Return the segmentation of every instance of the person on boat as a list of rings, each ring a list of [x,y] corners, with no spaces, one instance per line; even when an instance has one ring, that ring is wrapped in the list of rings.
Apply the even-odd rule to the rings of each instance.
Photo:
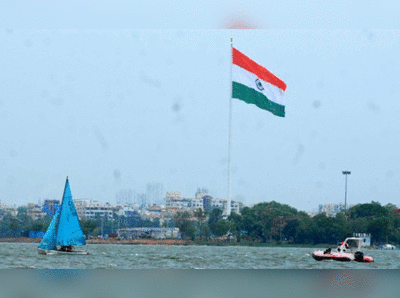
[[[324,254],[330,254],[332,249],[330,246],[329,248],[327,248],[324,252]]]
[[[338,252],[346,252],[346,251],[349,247],[348,243],[346,242],[347,243],[342,242],[338,248],[338,250],[337,248]]]
[[[61,246],[60,251],[67,252],[72,252],[72,246],[70,245],[66,246]]]

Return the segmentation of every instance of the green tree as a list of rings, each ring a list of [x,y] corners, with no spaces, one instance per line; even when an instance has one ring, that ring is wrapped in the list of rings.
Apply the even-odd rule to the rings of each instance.
[[[223,211],[219,208],[214,208],[210,213],[208,220],[208,225],[212,233],[212,234],[216,234],[216,226],[218,221],[222,219],[222,213]]]
[[[31,217],[27,215],[27,206],[21,206],[17,208],[17,214],[16,219],[20,222],[26,227],[28,227],[33,221]]]
[[[208,225],[206,224],[202,226],[201,229],[201,234],[204,238],[205,239],[209,239],[211,235],[211,231]]]
[[[226,235],[230,229],[230,222],[224,219],[221,219],[217,221],[214,226],[214,232],[215,236],[219,237],[222,236]]]
[[[93,235],[94,230],[98,227],[98,223],[94,220],[90,220],[90,219],[88,220],[81,220],[80,222],[82,230],[84,235],[88,235],[92,233]]]
[[[242,224],[243,230],[246,234],[246,238],[249,240],[266,242],[267,238],[264,235],[264,226],[258,214],[254,208],[244,207],[241,213],[242,215]]]
[[[336,244],[341,241],[343,241],[345,237],[350,236],[349,233],[348,224],[344,216],[329,217],[324,214],[318,214],[312,218],[312,225],[311,225],[313,233],[312,240],[312,244]]]
[[[295,243],[302,244],[313,244],[314,242],[314,232],[312,228],[312,223],[313,225],[312,219],[308,214],[302,211],[299,211],[297,216],[299,220],[299,224],[297,228],[296,229],[296,235],[294,241]]]
[[[229,215],[228,219],[230,223],[231,229],[231,233],[236,236],[237,241],[240,242],[241,240],[243,229],[243,219],[241,215],[234,212],[233,212]]]
[[[35,232],[42,231],[44,230],[44,226],[42,222],[38,221],[34,222],[30,225],[30,230],[35,231]]]
[[[381,243],[386,241],[386,237],[388,237],[393,230],[391,224],[390,219],[387,217],[381,216],[375,218],[368,223],[368,227],[367,232],[371,234],[373,243],[374,242]]]
[[[182,212],[178,212],[174,215],[173,220],[175,226],[179,228],[180,232],[183,237],[190,238],[194,240],[195,236],[196,229],[195,225],[191,219],[192,215],[188,211],[184,211]]]
[[[382,216],[388,216],[390,211],[386,208],[381,206],[380,202],[376,202],[372,201],[371,203],[361,204],[354,206],[348,210],[348,213],[351,219],[353,219],[361,217],[365,217],[370,218]]]
[[[194,217],[196,218],[197,224],[197,228],[199,237],[202,239],[205,237],[207,237],[208,236],[203,233],[208,231],[204,229],[204,226],[206,222],[207,217],[207,213],[205,212],[200,208],[199,208],[194,211]]]
[[[296,209],[285,204],[281,204],[272,200],[271,202],[266,202],[255,205],[252,209],[256,220],[256,227],[262,225],[262,234],[258,233],[258,237],[259,235],[265,243],[266,240],[272,241],[273,240],[281,240],[282,235],[282,231],[286,225],[288,220],[296,216],[298,212]]]
[[[12,237],[19,237],[21,233],[20,225],[16,221],[12,221],[10,222],[9,222],[8,226],[11,232]]]
[[[394,212],[398,210],[399,208],[395,205],[391,203],[389,203],[385,205],[384,208],[388,210],[390,212]]]
[[[289,242],[294,242],[297,232],[297,230],[300,224],[300,220],[296,218],[288,221],[282,231],[282,235],[283,234],[285,238],[287,238]]]
[[[366,217],[359,217],[348,221],[349,230],[358,233],[367,233],[368,231],[368,226],[370,219],[369,219]]]

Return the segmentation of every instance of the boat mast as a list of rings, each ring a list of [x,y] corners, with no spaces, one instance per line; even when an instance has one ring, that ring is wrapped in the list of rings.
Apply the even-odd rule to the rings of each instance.
[[[68,177],[67,175],[66,180],[63,193],[62,200],[60,206],[60,213],[61,213],[63,201],[64,200],[64,196],[66,189],[66,188],[68,181]]]
[[[60,205],[59,214],[59,218],[58,216],[57,221],[55,227],[55,236],[57,240],[57,238],[59,222],[61,215],[63,202],[67,184],[68,184],[68,177],[67,175],[62,198],[62,200]]]

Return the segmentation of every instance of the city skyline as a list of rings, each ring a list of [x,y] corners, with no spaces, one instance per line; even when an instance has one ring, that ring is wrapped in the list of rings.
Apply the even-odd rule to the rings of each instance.
[[[141,208],[142,206],[142,197],[147,195],[144,193],[137,192],[132,189],[124,189],[115,194],[115,201],[112,200],[101,202],[96,199],[90,198],[77,198],[73,196],[73,200],[82,201],[82,200],[102,205],[106,204],[118,206],[130,205],[131,206],[135,205]],[[339,207],[340,210],[344,210],[345,202],[336,202],[333,201],[329,202],[320,203],[310,209],[301,209],[295,208],[299,211],[304,211],[311,214],[317,213],[321,213],[321,210],[327,208],[335,208]],[[61,202],[61,199],[53,198],[34,198],[32,201],[28,201],[24,204],[18,205],[12,204],[14,205],[3,204],[2,200],[0,200],[0,207],[3,205],[19,207],[22,206],[34,205],[43,206],[45,201],[57,201]],[[227,201],[227,198],[220,198],[216,197],[209,193],[206,188],[198,188],[195,194],[191,196],[182,196],[182,199],[189,200],[197,198],[197,194],[199,193],[205,192],[205,195],[215,199]],[[164,196],[162,202],[154,203],[147,202],[146,206],[150,206],[154,205],[161,206],[166,206],[168,194],[173,193],[181,193],[175,190],[176,191],[166,191]],[[245,204],[245,206],[250,207],[255,204],[261,203],[265,203],[268,201],[264,201],[251,204]],[[358,204],[357,203],[348,204],[348,209]],[[237,202],[243,202],[240,198],[230,200]],[[294,206],[288,205],[292,207]]]

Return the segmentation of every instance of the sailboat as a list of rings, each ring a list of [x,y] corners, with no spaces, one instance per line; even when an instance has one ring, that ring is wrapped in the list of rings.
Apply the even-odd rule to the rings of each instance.
[[[64,254],[85,255],[89,253],[81,250],[76,250],[72,247],[86,245],[85,239],[83,233],[72,197],[68,178],[67,176],[63,196],[60,208],[56,211],[48,228],[38,248],[38,254]]]

